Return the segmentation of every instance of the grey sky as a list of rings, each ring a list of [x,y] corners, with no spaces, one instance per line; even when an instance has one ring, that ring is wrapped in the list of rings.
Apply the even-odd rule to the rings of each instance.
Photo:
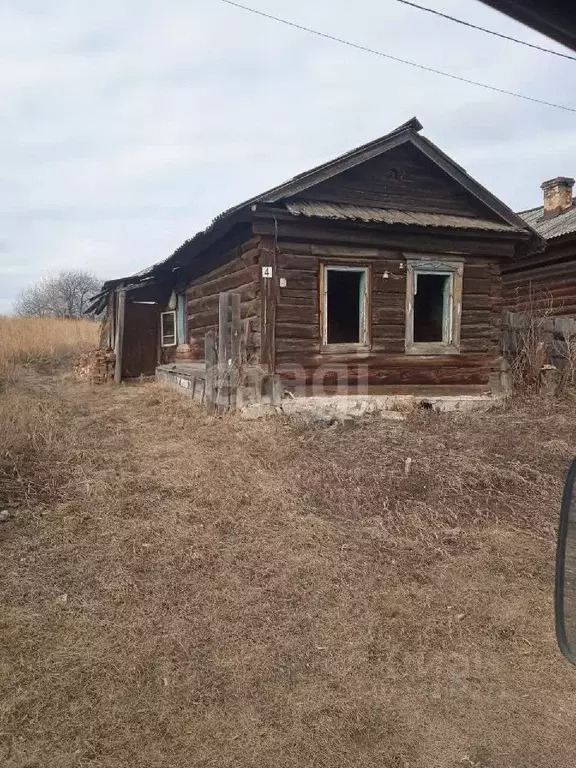
[[[324,160],[383,134],[416,114],[424,124],[424,133],[502,199],[517,210],[540,203],[540,182],[549,177],[576,174],[576,114],[535,105],[390,62],[243,12],[214,0],[103,0],[90,4],[72,0],[5,0],[0,6],[0,312],[9,312],[15,294],[35,277],[69,267],[87,267],[103,278],[125,275],[164,258],[225,208]],[[576,64],[440,20],[389,0],[248,0],[245,4],[402,57],[501,87],[572,106]],[[554,43],[472,0],[427,0],[423,4],[518,37],[559,49]]]

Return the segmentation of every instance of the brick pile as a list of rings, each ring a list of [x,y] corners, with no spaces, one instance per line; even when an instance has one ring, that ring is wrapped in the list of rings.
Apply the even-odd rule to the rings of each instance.
[[[104,384],[113,380],[114,376],[115,358],[114,352],[98,349],[82,355],[75,364],[75,373],[78,379],[89,381],[94,384]]]

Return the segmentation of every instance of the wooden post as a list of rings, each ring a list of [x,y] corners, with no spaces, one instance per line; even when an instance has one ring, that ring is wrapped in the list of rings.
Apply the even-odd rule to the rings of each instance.
[[[274,374],[270,376],[270,401],[272,406],[276,407],[280,407],[282,403],[283,386],[281,378],[278,374]]]
[[[220,292],[219,297],[218,358],[217,404],[219,412],[225,410],[228,405],[228,393],[230,346],[229,311],[229,296],[228,292]]]
[[[269,373],[275,373],[275,332],[277,297],[276,252],[275,240],[262,238],[262,244],[260,254],[261,278],[260,288],[261,298],[261,344],[260,361],[265,370]]]
[[[215,337],[213,331],[208,331],[205,336],[205,385],[204,398],[206,403],[207,409],[210,414],[214,413],[216,409],[217,375],[217,361],[215,345]]]
[[[233,291],[230,295],[231,322],[230,327],[230,357],[231,361],[230,372],[230,403],[231,407],[237,407],[238,402],[238,390],[240,382],[241,360],[242,349],[241,344],[242,340],[241,325],[241,297],[239,293]]]
[[[115,366],[114,379],[115,383],[120,383],[122,379],[122,359],[124,332],[125,309],[126,297],[126,290],[122,287],[117,290],[116,332],[115,341]]]

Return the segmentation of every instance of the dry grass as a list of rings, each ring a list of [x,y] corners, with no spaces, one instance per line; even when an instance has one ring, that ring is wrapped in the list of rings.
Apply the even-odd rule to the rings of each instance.
[[[6,374],[17,363],[52,363],[63,358],[67,359],[89,348],[97,345],[99,328],[98,323],[85,319],[41,318],[32,317],[18,318],[0,316],[0,377]]]
[[[574,405],[535,402],[490,414],[439,417],[425,412],[401,424],[375,421],[347,428],[313,429],[281,421],[249,423],[230,417],[212,421],[183,398],[152,384],[94,389],[61,376],[49,378],[23,372],[0,400],[0,429],[9,437],[11,470],[0,476],[0,495],[16,504],[14,519],[0,527],[1,576],[0,589],[0,764],[5,768],[222,768],[309,768],[512,768],[573,767],[576,756],[576,675],[555,649],[552,615],[554,531],[564,467],[576,451]]]

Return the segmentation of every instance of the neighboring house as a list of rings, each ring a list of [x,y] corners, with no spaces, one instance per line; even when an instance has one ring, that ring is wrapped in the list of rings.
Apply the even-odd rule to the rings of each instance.
[[[296,177],[219,215],[210,226],[179,247],[168,259],[139,274],[107,282],[92,306],[100,312],[108,306],[110,336],[122,356],[122,376],[152,373],[157,363],[203,359],[205,333],[217,325],[219,292],[239,291],[248,363],[270,374],[279,373],[288,385],[299,376],[310,383],[333,368],[354,387],[360,378],[374,391],[407,391],[426,385],[451,387],[454,392],[487,391],[499,359],[499,318],[501,307],[501,269],[543,246],[541,239],[526,223],[419,132],[423,126],[414,118],[389,134]],[[123,340],[119,339],[117,317],[126,307]]]
[[[576,209],[573,196],[574,178],[560,177],[542,183],[543,205],[519,214],[523,220],[541,235],[547,241],[544,252],[533,254],[504,269],[505,305],[512,311],[525,311],[531,309],[553,313],[555,315],[576,316]]]

